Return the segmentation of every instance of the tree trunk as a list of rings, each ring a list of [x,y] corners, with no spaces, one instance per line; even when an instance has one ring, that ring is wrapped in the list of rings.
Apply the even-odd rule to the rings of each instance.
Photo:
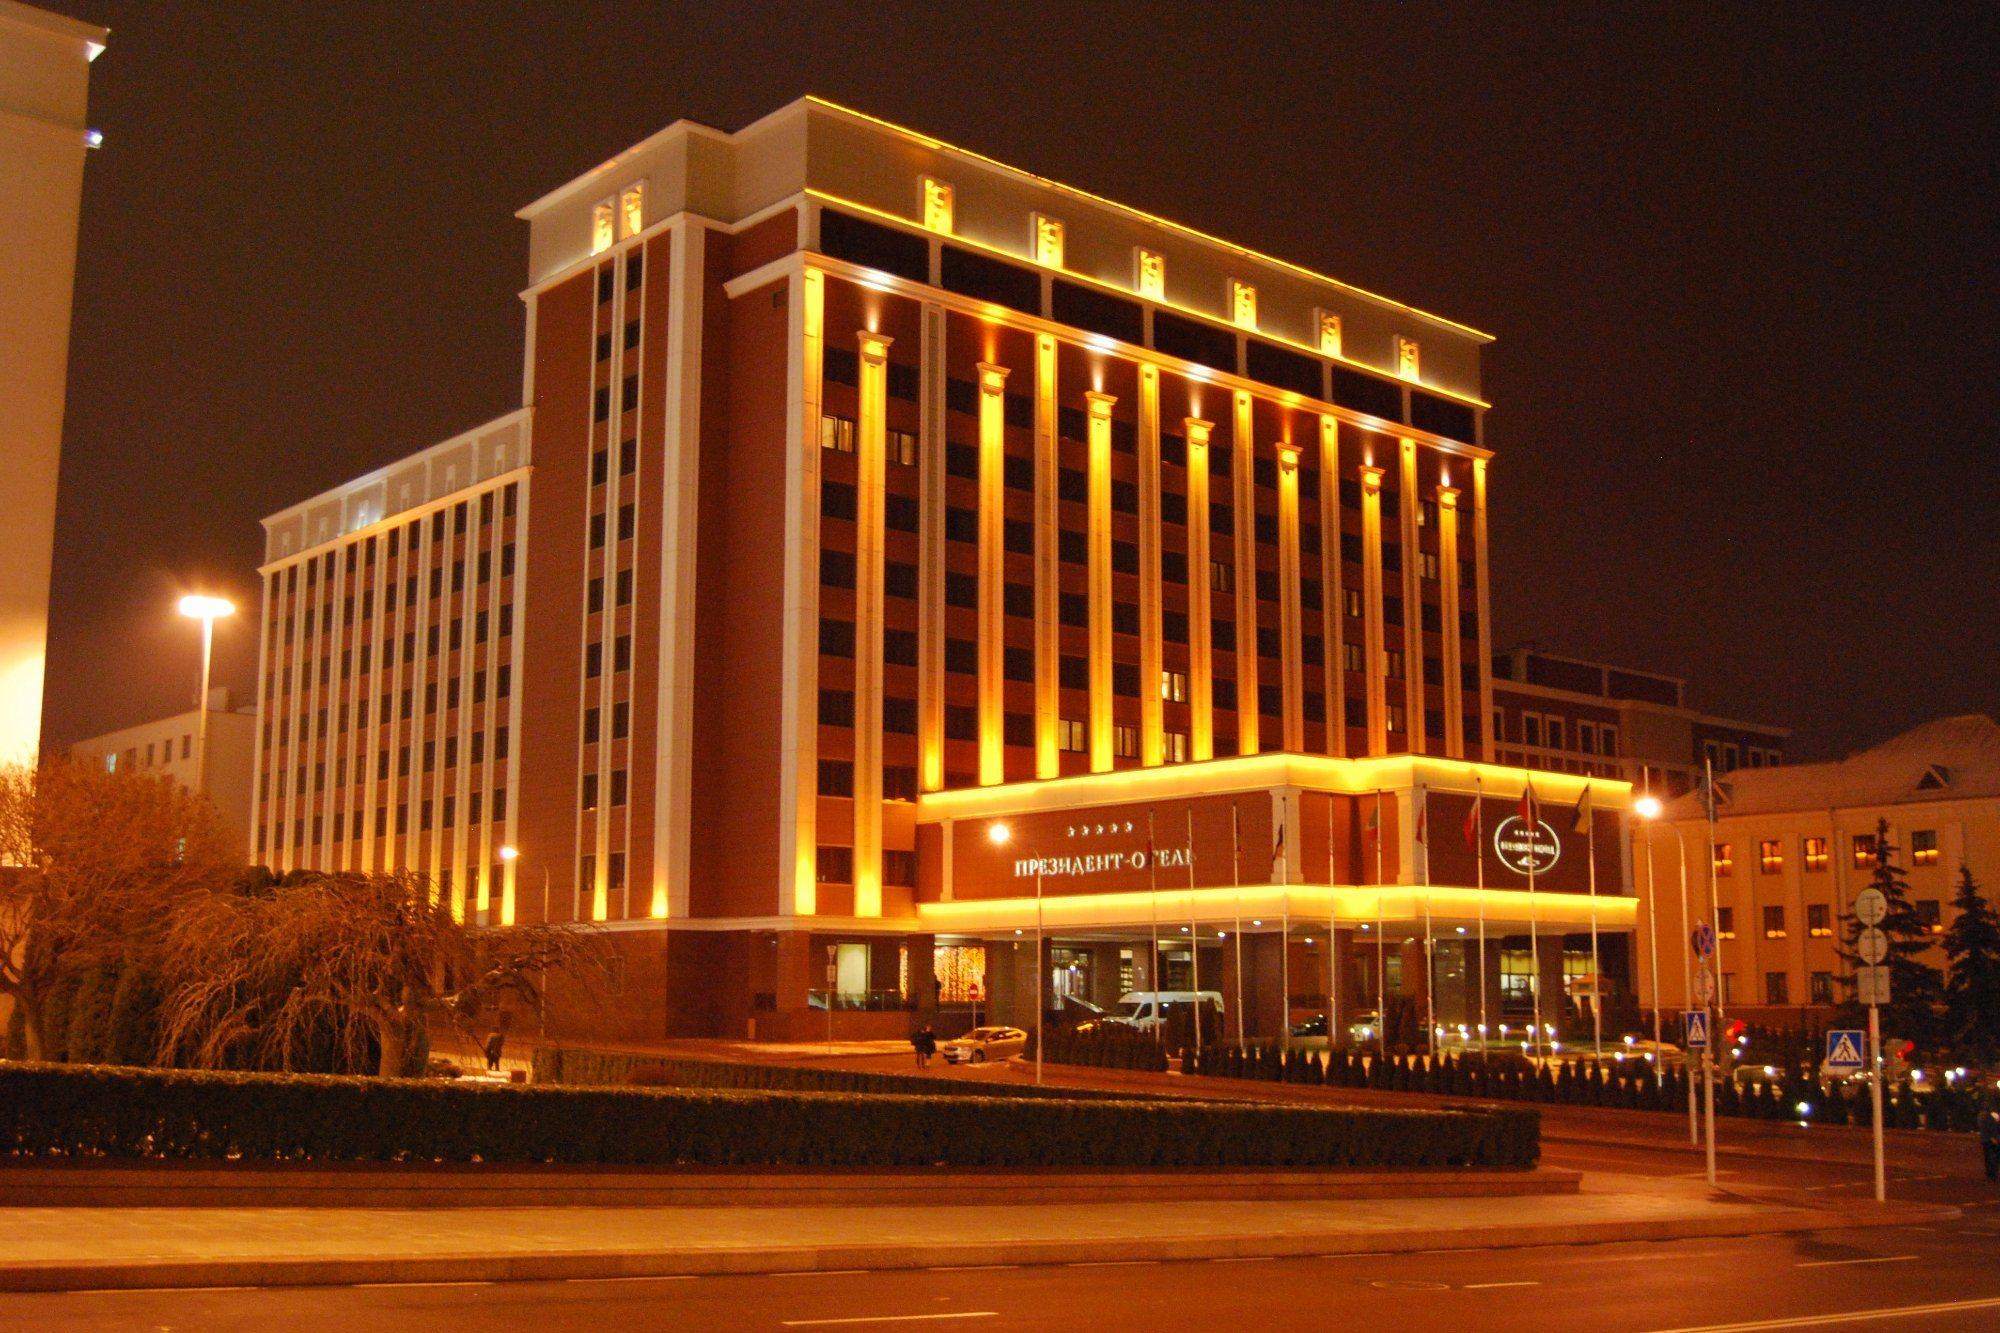
[[[29,1005],[17,995],[13,1001],[22,1014],[24,1029],[24,1058],[29,1061],[40,1061],[45,1059],[41,1018],[38,1008]]]
[[[406,1056],[405,1027],[393,1018],[380,1026],[378,1040],[380,1055],[377,1072],[379,1077],[401,1077]]]

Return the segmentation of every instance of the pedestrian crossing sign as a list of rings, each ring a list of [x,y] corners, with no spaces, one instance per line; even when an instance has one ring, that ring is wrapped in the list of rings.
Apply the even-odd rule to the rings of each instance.
[[[1709,1017],[1706,1010],[1684,1011],[1686,1046],[1689,1050],[1706,1049],[1709,1044]]]
[[[1827,1034],[1827,1053],[1825,1063],[1829,1069],[1860,1070],[1865,1062],[1862,1054],[1863,1034],[1860,1030],[1829,1030]]]

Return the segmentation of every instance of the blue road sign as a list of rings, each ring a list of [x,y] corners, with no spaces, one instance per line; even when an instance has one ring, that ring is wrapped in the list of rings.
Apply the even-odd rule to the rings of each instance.
[[[1691,933],[1691,945],[1697,957],[1704,958],[1712,956],[1715,950],[1715,932],[1709,924],[1704,922],[1699,924]]]
[[[1826,1035],[1827,1043],[1826,1065],[1832,1069],[1858,1070],[1864,1067],[1863,1047],[1864,1035],[1861,1030],[1829,1030]]]
[[[1706,1049],[1709,1044],[1709,1016],[1706,1010],[1684,1011],[1685,1046],[1690,1050]]]

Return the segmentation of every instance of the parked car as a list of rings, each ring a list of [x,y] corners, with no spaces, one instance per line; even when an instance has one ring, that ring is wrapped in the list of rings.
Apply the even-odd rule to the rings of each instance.
[[[940,1043],[939,1052],[948,1063],[980,1063],[1008,1058],[1025,1052],[1028,1034],[1022,1029],[1010,1027],[978,1027],[958,1038]]]
[[[1106,1021],[1116,1022],[1148,1032],[1169,1020],[1177,1010],[1182,1011],[1199,1001],[1203,1008],[1212,1011],[1213,1017],[1203,1026],[1207,1026],[1224,1012],[1223,996],[1220,991],[1189,991],[1145,992],[1133,991],[1121,996],[1115,1010],[1106,1016]]]

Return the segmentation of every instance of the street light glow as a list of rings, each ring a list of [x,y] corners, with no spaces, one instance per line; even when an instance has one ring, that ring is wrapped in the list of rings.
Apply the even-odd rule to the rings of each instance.
[[[986,830],[989,841],[995,845],[1004,845],[1011,840],[1011,830],[1005,822],[995,822]]]
[[[519,858],[520,852],[515,846],[505,845],[498,849],[498,855],[502,861],[511,862]]]
[[[235,610],[233,603],[224,598],[195,594],[182,596],[178,603],[178,613],[190,618],[209,621],[234,614]]]
[[[1649,794],[1639,797],[1634,803],[1634,811],[1643,818],[1650,820],[1658,818],[1662,812],[1663,808],[1662,804],[1658,798]]]

